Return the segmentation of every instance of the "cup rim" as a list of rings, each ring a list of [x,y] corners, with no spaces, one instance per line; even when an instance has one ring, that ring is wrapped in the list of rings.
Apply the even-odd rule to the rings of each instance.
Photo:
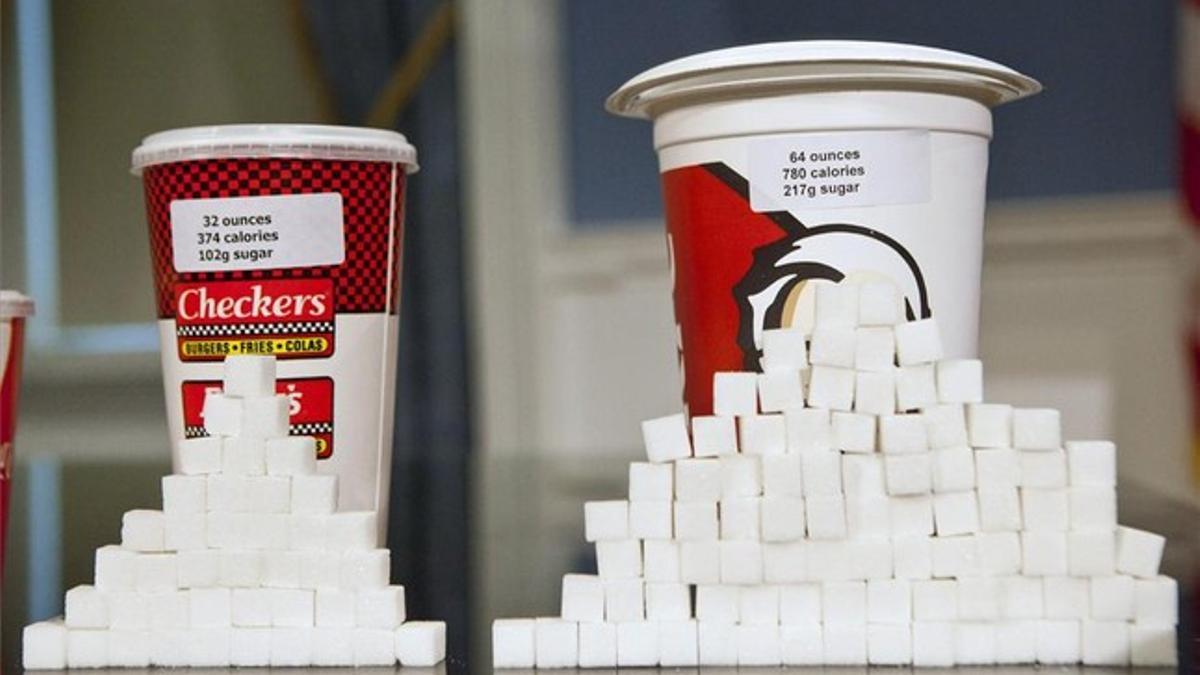
[[[308,159],[396,162],[404,165],[406,173],[415,173],[418,169],[416,151],[403,134],[388,129],[316,124],[231,124],[187,127],[167,130],[147,135],[132,153],[131,173],[139,176],[147,166],[181,161],[243,157],[282,157]]]
[[[706,52],[677,59],[652,68],[630,79],[607,98],[605,108],[615,115],[652,120],[664,112],[691,103],[785,91],[821,91],[879,89],[948,93],[969,98],[991,107],[1038,93],[1043,87],[1037,80],[990,60],[950,50],[902,43],[848,40],[811,40],[754,44]]]
[[[9,289],[2,289],[0,292],[0,318],[5,319],[16,317],[28,317],[34,314],[34,300],[18,291]]]

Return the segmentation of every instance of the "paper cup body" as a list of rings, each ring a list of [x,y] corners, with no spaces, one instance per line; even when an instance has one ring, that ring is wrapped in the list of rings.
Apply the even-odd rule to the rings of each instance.
[[[134,154],[134,168],[143,178],[154,276],[168,419],[178,467],[178,441],[206,434],[201,413],[206,392],[221,388],[222,360],[236,354],[274,354],[277,358],[277,392],[291,398],[290,434],[317,437],[319,472],[339,475],[338,505],[341,510],[377,510],[382,530],[386,521],[390,476],[400,280],[406,178],[416,168],[414,150],[399,133],[344,128],[276,125],[188,129],[149,136]]]
[[[18,402],[21,380],[26,318],[33,314],[34,306],[32,300],[16,291],[0,290],[0,583],[3,579],[7,526],[9,517],[11,486],[15,449],[14,443],[18,412]]]

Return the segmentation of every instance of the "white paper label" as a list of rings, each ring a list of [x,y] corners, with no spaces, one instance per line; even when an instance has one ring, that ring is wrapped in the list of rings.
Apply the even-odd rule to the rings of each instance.
[[[173,245],[174,267],[179,272],[235,271],[337,265],[345,260],[342,199],[340,193],[323,193],[181,200],[170,203]]]
[[[855,207],[926,202],[930,197],[930,139],[928,130],[901,130],[897,131],[868,131],[776,136],[749,142],[749,173],[751,209],[756,212],[821,208]]]

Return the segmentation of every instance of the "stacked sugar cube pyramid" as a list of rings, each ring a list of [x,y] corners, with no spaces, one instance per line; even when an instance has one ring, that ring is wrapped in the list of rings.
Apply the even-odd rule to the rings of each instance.
[[[648,461],[630,464],[628,499],[585,504],[586,539],[595,543],[599,574],[566,574],[559,618],[501,619],[492,624],[495,667],[854,665],[1061,664],[1172,665],[1176,659],[1177,590],[1175,581],[1158,574],[1164,538],[1117,524],[1115,446],[1104,441],[1062,443],[1058,411],[984,403],[982,367],[978,360],[944,359],[937,324],[931,319],[902,322],[896,290],[886,284],[819,286],[812,332],[768,329],[762,337],[762,372],[716,373],[713,416],[695,416],[673,415],[642,424]]]
[[[120,543],[96,550],[94,584],[77,586],[66,592],[65,618],[33,624],[24,630],[25,669],[170,666],[290,666],[433,665],[444,659],[445,625],[440,622],[406,622],[404,587],[389,585],[390,551],[377,547],[377,518],[375,512],[336,512],[338,477],[317,473],[315,439],[288,435],[289,398],[275,393],[275,357],[229,357],[224,363],[224,390],[207,395],[203,413],[208,436],[181,441],[179,473],[162,478],[162,510],[134,510],[124,514]]]

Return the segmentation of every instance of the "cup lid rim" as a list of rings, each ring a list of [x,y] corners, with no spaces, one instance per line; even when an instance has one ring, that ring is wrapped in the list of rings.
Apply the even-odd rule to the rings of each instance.
[[[682,97],[697,97],[708,91],[719,91],[723,95],[740,85],[762,87],[761,68],[773,68],[772,83],[777,87],[803,83],[808,88],[835,87],[839,84],[865,85],[873,78],[890,88],[951,92],[980,101],[990,107],[1041,92],[1042,85],[1036,80],[1004,65],[968,54],[939,48],[892,42],[848,40],[806,40],[753,44],[699,53],[663,63],[633,77],[607,98],[605,106],[609,112],[621,116],[650,119]],[[847,68],[831,70],[836,64]]]
[[[26,317],[34,314],[34,300],[18,291],[9,289],[0,289],[0,317],[4,318],[17,317]]]
[[[415,173],[418,169],[416,150],[403,134],[388,129],[316,124],[232,124],[186,127],[162,131],[148,135],[132,153],[132,173],[139,175],[145,167],[169,162],[236,157],[291,157],[319,159],[396,162],[404,165],[406,173]]]

